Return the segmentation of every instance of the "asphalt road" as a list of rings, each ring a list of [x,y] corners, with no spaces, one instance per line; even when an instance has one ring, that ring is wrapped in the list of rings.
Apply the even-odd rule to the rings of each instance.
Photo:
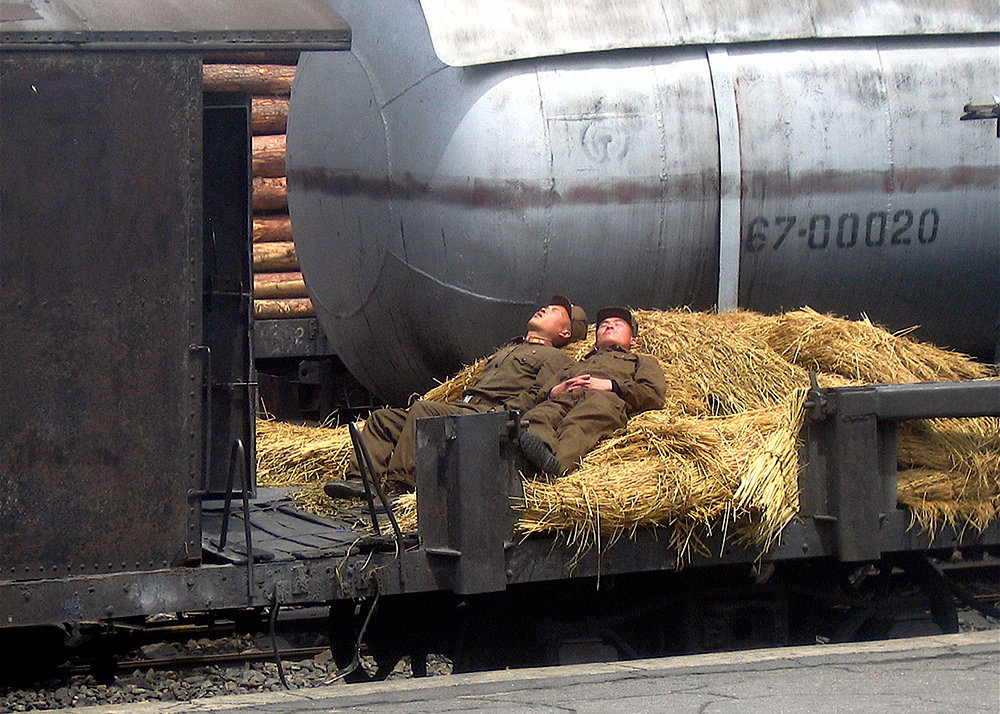
[[[85,714],[163,714],[181,712],[355,712],[425,714],[452,712],[484,712],[523,713],[574,712],[600,714],[647,712],[739,712],[756,711],[816,714],[820,712],[1000,712],[1000,630],[865,643],[805,646],[599,664],[554,667],[347,685],[340,683],[313,689],[216,698],[194,702],[150,703],[75,709]]]

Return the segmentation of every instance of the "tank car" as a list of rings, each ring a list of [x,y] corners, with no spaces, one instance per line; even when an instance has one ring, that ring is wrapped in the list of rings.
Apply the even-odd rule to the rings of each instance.
[[[726,5],[650,0],[598,4],[559,0],[505,4],[407,0],[393,5],[363,0],[331,2],[355,29],[350,53],[303,54],[293,91],[288,133],[289,206],[302,269],[317,313],[338,355],[367,388],[396,404],[516,334],[524,307],[553,292],[564,292],[592,311],[608,303],[647,307],[694,306],[774,311],[802,307],[870,318],[896,330],[919,325],[918,337],[986,358],[996,354],[1000,313],[1000,158],[994,110],[1000,72],[1000,21],[995,3],[967,0],[954,3],[901,2],[878,12],[866,1]],[[969,105],[986,105],[985,113],[965,112]]]

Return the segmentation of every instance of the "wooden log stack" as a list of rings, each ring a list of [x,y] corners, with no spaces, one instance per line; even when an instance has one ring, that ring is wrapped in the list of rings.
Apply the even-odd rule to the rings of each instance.
[[[254,313],[257,320],[310,317],[315,315],[299,266],[292,237],[292,226],[288,211],[285,163],[286,130],[291,88],[296,68],[294,64],[206,63],[203,70],[203,90],[207,92],[231,92],[250,93],[252,103],[251,114],[252,148]]]

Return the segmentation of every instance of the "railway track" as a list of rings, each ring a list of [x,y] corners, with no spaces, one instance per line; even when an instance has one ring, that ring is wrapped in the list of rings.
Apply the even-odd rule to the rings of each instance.
[[[327,651],[329,647],[325,646],[297,647],[279,649],[276,657],[273,651],[259,650],[227,653],[184,655],[149,659],[141,658],[125,659],[115,663],[118,675],[140,670],[151,670],[192,668],[213,665],[225,665],[255,662],[297,661],[315,657]],[[85,675],[93,673],[91,664],[78,664],[68,668],[69,675]]]

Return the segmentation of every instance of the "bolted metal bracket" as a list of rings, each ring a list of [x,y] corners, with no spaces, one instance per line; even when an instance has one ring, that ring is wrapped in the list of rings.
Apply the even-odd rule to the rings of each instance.
[[[510,507],[511,498],[521,496],[521,481],[513,459],[519,414],[504,412],[491,412],[480,414],[449,415],[418,420],[417,427],[416,483],[419,495],[417,506],[421,548],[438,584],[460,595],[503,591],[507,585],[506,549],[511,540],[516,516]]]
[[[809,419],[816,422],[825,420],[834,411],[828,403],[827,397],[819,387],[815,371],[809,370],[810,388],[804,405],[808,410],[807,414]]]

